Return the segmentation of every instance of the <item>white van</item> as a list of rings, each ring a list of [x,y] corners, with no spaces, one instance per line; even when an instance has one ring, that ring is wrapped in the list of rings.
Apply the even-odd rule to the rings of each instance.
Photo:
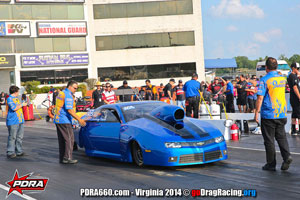
[[[278,64],[278,68],[277,70],[281,72],[283,76],[288,76],[289,72],[291,71],[290,67],[285,60],[277,60]],[[256,66],[256,76],[259,78],[266,75],[266,73],[265,69],[266,69],[265,65],[266,61],[261,61],[263,62],[258,62]]]

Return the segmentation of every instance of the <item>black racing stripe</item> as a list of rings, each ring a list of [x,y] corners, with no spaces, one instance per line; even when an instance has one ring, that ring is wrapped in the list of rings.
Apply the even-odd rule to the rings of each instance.
[[[177,129],[173,126],[167,123],[166,122],[156,118],[150,115],[146,115],[144,116],[147,120],[148,119],[164,127],[185,139],[191,139],[195,138],[186,128],[178,129]]]
[[[186,125],[199,135],[201,137],[208,137],[209,135],[209,133],[208,133],[201,128],[197,126],[190,121],[186,119],[184,119],[184,124]]]

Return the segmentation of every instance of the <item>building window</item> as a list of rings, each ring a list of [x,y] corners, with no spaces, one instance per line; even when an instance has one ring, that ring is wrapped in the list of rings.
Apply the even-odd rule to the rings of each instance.
[[[79,20],[84,19],[84,10],[82,5],[68,5],[68,19],[73,20]]]
[[[56,52],[69,52],[70,50],[70,39],[68,38],[53,38],[53,51]]]
[[[69,52],[86,51],[86,38],[84,37],[72,37],[68,38],[18,38],[12,39],[4,38],[0,38],[0,53],[29,53],[62,52]]]
[[[13,4],[9,4],[11,5],[0,5],[0,19],[5,20],[83,20],[84,18],[84,10],[83,5],[75,5],[55,4],[41,4],[37,5],[37,4],[33,5],[17,4],[19,5]]]
[[[74,80],[78,82],[82,82],[86,79],[88,78],[88,73],[87,69],[74,69],[70,70],[53,70],[33,71],[21,71],[21,82],[25,82],[30,81],[37,80],[41,82],[41,84],[62,84],[66,83],[71,80]]]
[[[175,0],[171,1],[167,1],[147,2],[127,3],[107,4],[97,4],[93,5],[94,15],[94,19],[122,18],[135,17],[158,16],[174,15],[193,14],[193,4],[192,0]]]
[[[13,19],[17,19],[21,20],[28,19],[32,19],[32,6],[30,5],[14,5],[13,8]]]
[[[10,71],[10,85],[15,85],[15,72],[14,71]]]
[[[191,46],[195,45],[194,32],[190,31],[188,32],[182,32],[160,33],[138,34],[127,35],[105,36],[96,36],[96,51],[111,50],[125,49],[142,48],[169,47],[174,46]]]
[[[51,6],[51,18],[54,19],[58,19],[56,20],[63,19],[68,19],[68,6],[66,5],[55,5]]]
[[[35,51],[36,53],[47,52],[53,52],[53,45],[52,38],[35,38]]]
[[[4,20],[8,19],[8,20],[12,19],[12,13],[11,6],[9,5],[0,5],[0,19]]]
[[[16,53],[31,53],[35,52],[34,39],[35,38],[16,38],[15,41],[15,47]]]
[[[46,20],[51,18],[50,5],[32,5],[32,17],[33,19],[42,20]]]
[[[75,51],[86,51],[86,38],[84,37],[71,37],[70,40],[70,51],[74,52]]]
[[[192,76],[192,74],[196,72],[196,63],[179,63],[175,64],[151,65],[132,66],[128,67],[112,67],[98,68],[98,75],[101,81],[116,81],[127,80],[156,79],[176,77],[188,77]]]
[[[3,53],[14,53],[15,49],[14,48],[14,40],[12,39],[1,38],[0,41],[1,45],[0,46],[0,52]]]

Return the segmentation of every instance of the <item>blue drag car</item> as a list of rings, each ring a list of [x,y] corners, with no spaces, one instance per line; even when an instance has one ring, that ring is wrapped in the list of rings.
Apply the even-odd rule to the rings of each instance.
[[[80,148],[85,148],[86,155],[90,156],[103,157],[117,160],[125,162],[135,162],[138,166],[147,165],[170,166],[178,166],[209,163],[227,159],[227,147],[223,136],[221,132],[211,124],[203,121],[191,118],[185,118],[184,110],[180,107],[157,101],[145,101],[139,102],[122,103],[102,106],[92,112],[90,112],[84,117],[87,122],[86,127],[82,127],[74,131],[75,139]]]

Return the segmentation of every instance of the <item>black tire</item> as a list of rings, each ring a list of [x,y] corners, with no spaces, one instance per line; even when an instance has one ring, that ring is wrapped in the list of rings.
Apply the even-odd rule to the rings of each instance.
[[[135,164],[141,167],[142,166],[144,165],[143,159],[143,155],[142,150],[137,142],[133,142],[131,148],[132,146],[132,157]]]

